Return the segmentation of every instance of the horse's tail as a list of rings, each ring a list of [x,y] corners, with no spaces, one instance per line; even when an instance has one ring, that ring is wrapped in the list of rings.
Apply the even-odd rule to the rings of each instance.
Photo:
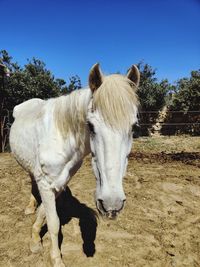
[[[37,98],[33,98],[35,99],[31,99],[24,102],[20,104],[15,106],[13,110],[13,116],[15,119],[19,117],[20,116],[26,115],[31,113],[29,112],[34,112],[38,111],[39,108],[43,105],[44,101],[44,100]]]

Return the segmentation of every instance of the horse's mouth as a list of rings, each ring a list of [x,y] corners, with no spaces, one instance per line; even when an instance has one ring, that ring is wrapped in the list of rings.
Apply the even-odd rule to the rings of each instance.
[[[96,206],[99,213],[102,217],[107,218],[112,220],[116,219],[119,213],[122,209],[123,207],[118,211],[116,210],[111,210],[107,211],[104,207],[102,203],[101,204],[101,208],[97,203],[96,201]]]
[[[98,208],[97,208],[99,213],[102,217],[107,218],[111,220],[115,220],[117,217],[119,213],[120,212],[107,211],[109,212],[103,212]]]
[[[106,213],[106,217],[111,220],[115,220],[117,217],[119,213],[118,211],[109,211]]]

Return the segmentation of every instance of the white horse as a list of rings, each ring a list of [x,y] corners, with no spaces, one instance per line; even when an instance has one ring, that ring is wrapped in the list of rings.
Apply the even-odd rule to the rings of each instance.
[[[132,143],[132,126],[137,123],[137,112],[138,102],[136,92],[139,83],[140,75],[136,66],[134,64],[129,70],[127,76],[124,76],[116,74],[104,77],[97,63],[92,68],[89,75],[89,88],[76,91],[67,96],[63,96],[45,101],[38,99],[33,99],[25,102],[15,107],[13,114],[15,120],[11,128],[10,137],[10,144],[12,152],[17,160],[36,182],[42,199],[42,204],[39,208],[36,220],[32,228],[31,251],[38,251],[41,247],[40,231],[45,218],[46,217],[48,228],[52,243],[51,254],[51,259],[54,267],[61,267],[65,266],[61,258],[61,254],[58,244],[59,219],[57,214],[55,201],[56,197],[66,186],[70,179],[77,171],[80,167],[83,159],[88,153],[92,153],[92,164],[96,180],[96,189],[95,200],[97,208],[101,214],[113,219],[123,208],[125,200],[125,196],[122,184],[122,180],[127,166],[128,156],[130,152]]]

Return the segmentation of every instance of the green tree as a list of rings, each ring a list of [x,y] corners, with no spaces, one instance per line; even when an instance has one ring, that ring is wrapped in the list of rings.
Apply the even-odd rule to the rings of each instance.
[[[70,82],[69,85],[64,87],[61,92],[63,94],[68,94],[74,91],[75,90],[77,90],[81,88],[82,87],[81,85],[81,81],[79,76],[78,75],[74,75],[76,76],[73,76],[69,78]]]
[[[159,111],[165,106],[168,100],[168,93],[171,87],[169,83],[166,79],[161,81],[162,82],[158,82],[156,76],[155,78],[156,71],[148,64],[143,63],[145,62],[139,62],[137,66],[139,67],[141,77],[138,92],[137,92],[139,97],[140,103],[140,124],[142,125],[141,132],[142,135],[148,135],[152,128],[152,125],[154,125],[159,115]]]
[[[12,122],[12,111],[15,105],[19,104],[29,99],[34,98],[39,98],[46,99],[58,96],[65,93],[69,93],[74,90],[81,88],[81,83],[80,79],[77,75],[70,78],[70,82],[68,87],[63,79],[56,79],[49,69],[47,69],[45,63],[39,59],[33,58],[32,60],[28,60],[28,63],[24,67],[20,67],[16,62],[13,62],[13,60],[6,50],[0,50],[0,64],[11,71],[10,77],[8,78],[4,75],[0,75],[0,142],[0,152],[4,151],[7,141],[10,126]]]
[[[172,110],[183,110],[186,114],[188,110],[189,111],[199,111],[200,109],[200,70],[196,70],[198,71],[192,71],[191,73],[191,77],[189,78],[183,78],[178,81],[174,91],[173,96],[171,107]]]
[[[156,111],[160,110],[165,104],[168,91],[169,93],[170,85],[167,80],[163,80],[159,83],[156,78],[155,75],[155,69],[154,69],[149,65],[139,61],[138,65],[137,65],[140,71],[141,77],[138,93],[141,105],[141,109],[144,111]]]
[[[9,70],[13,69],[16,67],[17,69],[17,64],[12,64],[11,62],[12,58],[8,55],[7,51],[3,50],[1,51],[0,52],[0,152],[4,152],[6,145],[8,137],[10,124],[10,109],[8,105],[8,95],[7,85],[8,79],[7,75]]]
[[[13,93],[15,100],[15,105],[29,99],[34,98],[38,98],[47,99],[51,97],[55,97],[59,95],[62,88],[65,84],[65,81],[60,79],[59,82],[55,79],[53,75],[50,71],[46,69],[45,63],[40,60],[34,58],[28,62],[25,66],[23,70],[17,71],[14,72],[9,82],[9,88]]]
[[[176,124],[180,123],[181,127],[173,127],[167,131],[171,134],[182,133],[195,135],[199,135],[200,131],[200,119],[199,112],[195,112],[200,110],[200,70],[192,71],[189,78],[181,78],[171,90],[171,99],[169,104],[169,108],[172,112],[169,112],[166,118],[166,122]],[[178,111],[174,113],[173,111]]]

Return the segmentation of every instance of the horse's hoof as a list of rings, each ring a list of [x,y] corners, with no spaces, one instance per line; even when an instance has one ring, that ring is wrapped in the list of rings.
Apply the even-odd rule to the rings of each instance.
[[[66,267],[66,266],[63,262],[61,258],[55,258],[57,259],[53,259],[52,262],[52,266],[55,267]]]
[[[41,241],[37,242],[35,242],[31,240],[30,245],[30,249],[32,253],[38,253],[42,251],[43,249],[43,245],[42,247]]]
[[[27,215],[34,214],[36,209],[35,207],[31,207],[27,206],[25,210],[25,215]]]

